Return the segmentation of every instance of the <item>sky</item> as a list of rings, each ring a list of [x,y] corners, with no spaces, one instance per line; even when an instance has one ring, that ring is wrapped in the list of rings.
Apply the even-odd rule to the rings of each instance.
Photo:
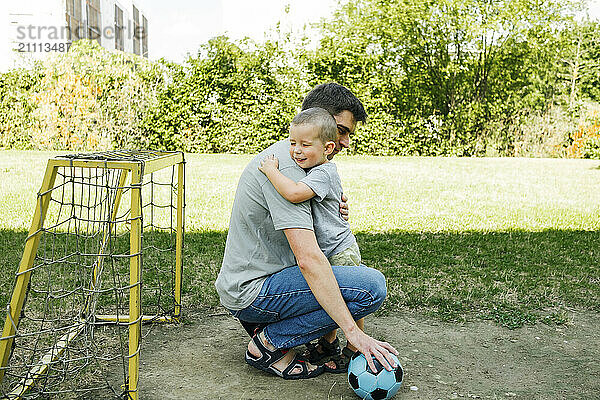
[[[183,61],[188,53],[196,54],[201,44],[206,43],[210,38],[224,34],[233,39],[240,39],[247,36],[257,41],[264,40],[265,32],[274,27],[280,20],[284,29],[299,30],[306,24],[317,22],[323,17],[328,17],[337,6],[337,0],[172,0],[168,2],[161,0],[142,0],[141,5],[148,17],[149,25],[149,58],[154,59],[163,58],[179,62]],[[289,12],[285,13],[286,5],[289,5]]]

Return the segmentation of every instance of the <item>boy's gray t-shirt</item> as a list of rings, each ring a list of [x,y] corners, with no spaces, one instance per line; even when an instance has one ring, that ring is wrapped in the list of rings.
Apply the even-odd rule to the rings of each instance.
[[[297,182],[307,175],[292,159],[289,153],[290,144],[287,138],[272,145],[254,157],[242,172],[235,195],[222,265],[215,284],[222,305],[229,310],[240,310],[250,305],[258,295],[265,279],[269,276],[287,267],[296,265],[295,258],[283,230],[291,228],[313,229],[313,221],[309,201],[297,204],[290,203],[279,194],[268,179],[258,168],[260,163],[267,155],[274,155],[278,158],[280,172]]]
[[[327,258],[339,253],[356,243],[356,239],[352,233],[348,222],[342,218],[339,207],[343,191],[339,174],[338,174],[336,165],[332,162],[327,162],[310,169],[307,175],[300,180],[312,189],[315,195],[311,200],[314,230],[319,246]]]

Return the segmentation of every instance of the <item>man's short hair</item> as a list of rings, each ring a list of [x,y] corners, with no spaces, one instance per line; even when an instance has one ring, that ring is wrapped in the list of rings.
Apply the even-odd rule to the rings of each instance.
[[[319,85],[309,92],[302,103],[303,110],[315,107],[319,107],[325,109],[333,115],[337,115],[346,110],[350,111],[353,115],[356,122],[365,122],[367,118],[367,114],[361,102],[350,90],[343,86],[333,82]]]
[[[331,113],[322,108],[314,107],[302,111],[295,116],[289,127],[303,125],[311,125],[318,129],[319,133],[319,138],[322,142],[324,144],[330,141],[334,142],[337,140],[338,132],[336,122]]]

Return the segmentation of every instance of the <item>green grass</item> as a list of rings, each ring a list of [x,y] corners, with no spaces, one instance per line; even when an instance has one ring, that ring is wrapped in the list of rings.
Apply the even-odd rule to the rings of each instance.
[[[493,320],[510,328],[534,322],[563,323],[571,308],[600,311],[600,162],[587,160],[488,158],[335,157],[345,190],[350,199],[351,225],[358,239],[365,263],[381,270],[387,276],[389,293],[383,312],[411,309],[452,321],[475,317]],[[216,306],[218,301],[213,285],[220,266],[237,179],[251,156],[237,155],[191,155],[186,155],[186,226],[184,299],[187,307]],[[47,159],[55,153],[0,151],[0,240],[0,288],[7,294],[14,281],[13,273],[18,263]]]

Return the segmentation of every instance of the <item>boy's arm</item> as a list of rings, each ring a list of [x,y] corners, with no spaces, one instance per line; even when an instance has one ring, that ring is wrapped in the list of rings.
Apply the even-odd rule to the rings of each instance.
[[[273,156],[269,156],[263,160],[258,168],[262,172],[266,175],[277,191],[280,194],[287,200],[293,203],[299,203],[310,199],[316,195],[309,186],[301,182],[298,183],[282,174],[278,169],[278,159]]]

